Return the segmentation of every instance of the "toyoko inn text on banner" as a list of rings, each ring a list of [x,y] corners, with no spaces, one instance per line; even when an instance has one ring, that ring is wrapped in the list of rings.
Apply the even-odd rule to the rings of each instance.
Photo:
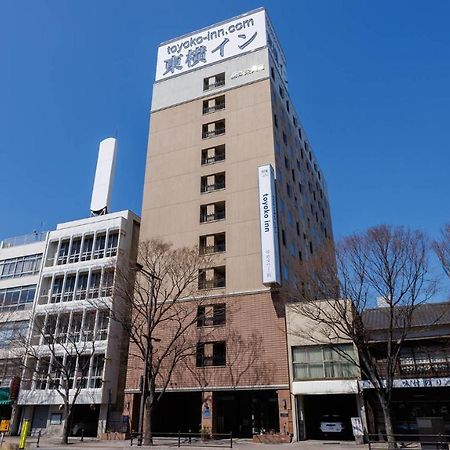
[[[162,44],[158,49],[158,53],[156,73],[156,82],[179,74],[188,72],[197,68],[264,47],[268,46],[277,65],[284,78],[286,78],[284,57],[275,37],[272,27],[268,21],[264,9],[241,16]]]

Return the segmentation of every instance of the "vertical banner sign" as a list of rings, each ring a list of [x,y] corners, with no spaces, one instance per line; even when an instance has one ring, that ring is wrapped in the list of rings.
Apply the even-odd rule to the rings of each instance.
[[[259,185],[260,230],[261,232],[261,246],[262,280],[264,285],[280,284],[279,244],[278,241],[278,225],[276,205],[274,170],[270,164],[258,167]]]

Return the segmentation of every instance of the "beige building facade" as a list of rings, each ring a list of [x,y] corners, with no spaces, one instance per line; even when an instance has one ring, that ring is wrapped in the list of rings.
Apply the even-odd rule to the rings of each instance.
[[[208,325],[216,328],[214,342],[200,342],[192,376],[185,376],[173,381],[156,414],[155,431],[195,431],[206,427],[217,433],[232,432],[239,437],[271,433],[285,436],[292,432],[292,423],[283,295],[280,288],[294,284],[297,264],[315,251],[324,239],[333,238],[325,181],[287,91],[285,59],[265,10],[260,9],[162,44],[159,49],[156,80],[153,90],[140,239],[144,241],[156,238],[173,243],[177,247],[198,246],[199,252],[213,255],[213,264],[199,273],[199,286],[211,299],[211,305],[218,304],[225,309],[226,320],[214,321]],[[243,354],[230,337],[237,335],[244,344],[254,339],[259,369],[253,363],[243,376],[226,376],[222,374],[245,370],[246,361],[242,360],[234,370],[230,367],[236,353]],[[139,366],[130,359],[126,393],[131,417],[139,397]],[[274,176],[270,208],[264,209],[261,179],[258,174],[261,167],[269,167]],[[272,249],[265,248],[264,221],[266,213],[271,215]],[[175,410],[181,404],[185,404],[185,411],[177,417],[171,412],[171,420],[161,420],[166,412]],[[266,262],[277,275],[270,281],[265,280]],[[197,382],[208,371],[208,383],[202,385]]]

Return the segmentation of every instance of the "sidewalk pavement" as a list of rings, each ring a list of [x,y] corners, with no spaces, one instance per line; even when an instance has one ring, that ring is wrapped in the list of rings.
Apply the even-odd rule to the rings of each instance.
[[[353,442],[345,441],[307,441],[295,442],[288,444],[264,444],[254,443],[248,439],[233,439],[233,450],[338,450],[367,450],[368,445],[358,445]],[[104,449],[117,450],[129,450],[138,448],[135,443],[131,448],[129,439],[125,441],[115,440],[110,441],[86,438],[81,443],[80,438],[71,438],[68,446],[63,445],[56,439],[41,437],[39,450],[56,450],[54,449],[69,450]],[[217,441],[211,444],[207,444],[200,446],[195,446],[195,443],[180,445],[184,449],[203,450],[208,448],[215,449],[229,449],[229,440],[218,443]],[[3,444],[0,448],[0,450],[17,450],[19,441],[18,437],[5,437]],[[143,446],[142,449],[167,450],[177,448],[177,442],[169,442],[164,445],[158,445],[157,441],[154,446]],[[26,449],[33,449],[37,448],[37,438],[29,437],[26,444]]]

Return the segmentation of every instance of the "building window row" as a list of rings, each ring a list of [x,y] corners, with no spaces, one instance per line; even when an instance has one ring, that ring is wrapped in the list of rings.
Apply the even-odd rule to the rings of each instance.
[[[35,374],[33,378],[32,389],[41,390],[53,390],[63,386],[67,381],[69,389],[82,388],[101,388],[103,381],[103,374],[105,362],[105,358],[104,354],[88,355],[72,356],[68,355],[49,357],[44,357],[34,362],[36,365]]]
[[[36,291],[36,285],[29,285],[25,286],[22,286],[4,289],[0,289],[0,312],[15,311],[25,309],[31,307],[34,300],[35,295]]]
[[[317,379],[340,378],[354,378],[358,377],[358,367],[342,355],[345,354],[354,361],[356,357],[353,344],[340,344],[333,347],[329,346],[302,346],[292,348],[293,370],[294,380]]]
[[[0,261],[0,279],[14,278],[33,275],[39,273],[41,265],[42,259],[42,254],[33,254],[35,255],[30,255],[13,258],[6,259]]]
[[[117,256],[119,242],[119,231],[115,230],[111,231],[107,230],[91,234],[58,240],[50,242],[49,256],[46,262],[46,266],[60,265],[74,263],[81,261],[88,261],[94,259],[98,259]]]
[[[39,304],[55,303],[93,299],[104,297],[110,297],[112,293],[114,281],[114,269],[110,268],[105,268],[99,269],[93,268],[89,270],[81,270],[73,273],[69,272],[60,275],[56,274],[50,277],[43,278],[42,287],[39,298]]]
[[[81,342],[103,341],[107,339],[109,326],[109,311],[104,309],[89,309],[82,311],[62,312],[58,314],[37,315],[34,320],[31,345],[75,344]]]

